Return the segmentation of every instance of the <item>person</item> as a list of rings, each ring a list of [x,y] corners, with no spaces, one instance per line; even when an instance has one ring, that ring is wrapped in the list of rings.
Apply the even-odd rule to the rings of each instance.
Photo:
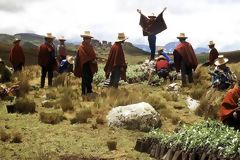
[[[169,75],[169,64],[166,58],[162,55],[160,55],[157,59],[155,69],[156,67],[156,71],[159,77],[160,78],[164,78],[166,80]]]
[[[167,53],[163,51],[165,50],[162,48],[161,48],[156,52],[158,52],[158,56],[163,55],[167,61],[168,62],[172,61],[171,60]]]
[[[226,58],[222,55],[219,55],[217,59],[214,64],[216,65],[216,68],[215,68],[213,73],[209,73],[212,74],[212,87],[220,90],[224,90],[228,88],[234,84],[235,81],[236,83],[236,75],[232,72],[231,71],[229,67],[227,67],[228,58]]]
[[[0,83],[10,82],[11,80],[12,73],[10,69],[5,65],[4,61],[0,58]]]
[[[140,23],[139,23],[143,30],[143,36],[148,36],[149,47],[151,51],[151,53],[150,60],[154,60],[156,48],[156,35],[161,32],[167,29],[166,23],[165,22],[163,18],[163,13],[166,9],[166,6],[163,10],[157,17],[153,14],[150,16],[146,17],[146,16],[142,14],[141,10],[137,9],[137,11],[140,15]]]
[[[59,73],[69,72],[73,72],[73,68],[74,62],[75,60],[73,56],[71,56],[67,55],[65,60],[64,58],[60,63],[58,70]]]
[[[40,46],[38,56],[38,63],[41,67],[41,82],[40,87],[44,89],[45,83],[46,74],[48,73],[48,86],[52,86],[53,72],[57,67],[57,62],[55,56],[55,45],[54,47],[53,41],[55,37],[52,36],[52,33],[47,33],[47,35],[45,37],[45,43]]]
[[[180,35],[176,38],[178,38],[180,42],[176,47],[173,52],[174,58],[174,62],[176,69],[177,72],[181,72],[182,86],[185,86],[187,82],[186,79],[186,75],[188,75],[188,81],[189,83],[193,83],[193,75],[192,70],[195,70],[197,67],[198,63],[196,55],[191,44],[187,42],[186,41],[187,38],[184,33],[180,33]]]
[[[127,38],[124,33],[118,33],[118,35],[117,39],[112,47],[111,47],[107,62],[104,68],[104,69],[106,77],[107,79],[111,73],[109,86],[111,87],[118,88],[118,84],[120,80],[121,79],[125,81],[126,81],[126,73],[127,65],[125,60],[125,56],[123,50],[122,45],[125,41]]]
[[[240,83],[238,80],[238,83],[233,87],[235,88],[230,89],[226,94],[221,105],[220,109],[218,114],[219,118],[223,123],[224,124],[239,130],[240,128]]]
[[[209,41],[209,44],[208,45],[210,49],[209,54],[209,64],[212,65],[213,65],[216,59],[218,58],[219,54],[216,48],[215,47],[215,43],[213,41]]]
[[[20,42],[21,40],[17,38],[15,38],[13,42],[13,47],[11,49],[9,57],[9,61],[10,61],[14,69],[14,72],[21,71],[23,66],[24,66],[25,62],[25,55],[24,55],[22,47],[20,46]]]
[[[83,41],[78,50],[75,63],[74,74],[77,77],[82,78],[82,95],[85,95],[89,93],[93,93],[92,88],[93,75],[98,71],[96,59],[96,54],[92,45],[91,44],[91,39],[93,38],[90,33],[90,31],[85,31],[81,36],[83,39]]]
[[[60,37],[59,40],[60,44],[59,44],[57,49],[58,53],[58,55],[60,58],[60,62],[64,59],[66,59],[66,54],[67,56],[66,51],[65,43],[66,39],[65,40],[64,36]]]

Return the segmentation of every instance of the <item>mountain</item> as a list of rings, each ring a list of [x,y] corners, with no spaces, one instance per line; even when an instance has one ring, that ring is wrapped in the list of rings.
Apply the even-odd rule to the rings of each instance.
[[[150,51],[150,49],[148,45],[140,44],[134,44],[134,46],[144,51],[149,53]]]
[[[198,54],[204,53],[208,53],[209,49],[201,47],[199,47],[195,49],[195,52]]]

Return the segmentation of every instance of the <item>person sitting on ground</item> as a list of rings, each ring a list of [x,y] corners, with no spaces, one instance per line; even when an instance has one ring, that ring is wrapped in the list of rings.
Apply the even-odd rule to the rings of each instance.
[[[238,83],[231,89],[227,92],[225,96],[222,104],[219,111],[219,117],[220,119],[224,124],[239,130],[240,128],[240,81],[238,81]]]
[[[157,59],[156,66],[155,66],[157,74],[158,74],[159,78],[163,78],[166,79],[169,75],[169,64],[165,57],[162,55],[160,55]]]
[[[11,80],[12,73],[10,69],[5,65],[4,61],[0,58],[0,83],[10,82]]]
[[[74,57],[72,56],[67,55],[66,58],[67,59],[62,59],[59,66],[58,71],[60,73],[69,72],[73,72]]]
[[[2,87],[0,84],[0,99],[5,99],[7,97],[13,97],[18,95],[20,90],[20,86],[17,84],[14,85],[8,88],[2,85]]]
[[[215,61],[216,68],[215,68],[213,73],[209,73],[212,74],[212,84],[213,88],[218,88],[216,89],[224,90],[228,88],[236,82],[236,77],[234,73],[232,72],[231,72],[230,68],[226,66],[226,64],[228,61],[229,60],[222,55],[221,55],[217,57],[219,58]]]
[[[175,67],[174,66],[174,61],[172,60],[171,59],[169,55],[165,52],[163,48],[160,48],[158,51],[158,56],[163,55],[166,59],[169,64],[169,68],[172,72],[173,71]]]

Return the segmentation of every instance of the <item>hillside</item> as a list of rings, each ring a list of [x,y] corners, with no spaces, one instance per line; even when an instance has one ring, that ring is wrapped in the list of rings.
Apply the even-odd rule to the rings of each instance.
[[[14,35],[0,34],[0,50],[1,56],[0,56],[6,63],[6,64],[10,65],[8,61],[9,52],[11,48],[14,37],[18,37],[22,39],[21,44],[23,47],[25,53],[26,59],[26,65],[32,65],[37,64],[37,56],[38,46],[44,42],[44,37],[40,35],[29,33],[20,33]],[[126,58],[129,63],[136,63],[140,61],[141,61],[147,57],[146,52],[132,45],[131,43],[127,42],[124,46],[124,50],[126,54]],[[96,50],[98,57],[106,59],[108,55],[111,46],[103,44],[97,40],[96,41],[95,39],[93,44]],[[77,51],[78,45],[71,43],[67,43],[67,40],[66,42],[67,50],[68,54],[73,55],[75,55],[76,51]],[[56,39],[53,44],[58,45],[59,43]]]

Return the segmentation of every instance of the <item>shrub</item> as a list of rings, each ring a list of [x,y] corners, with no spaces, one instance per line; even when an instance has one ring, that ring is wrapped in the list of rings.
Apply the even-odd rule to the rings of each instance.
[[[73,111],[74,109],[74,108],[71,98],[68,96],[70,95],[64,94],[60,101],[60,105],[62,109],[63,112],[69,111]]]
[[[96,119],[96,123],[99,124],[104,124],[104,119],[101,115],[101,117],[97,117]]]
[[[30,113],[34,113],[36,108],[36,105],[34,101],[26,98],[20,98],[16,100],[15,107],[17,112],[19,113],[26,114]]]
[[[66,77],[67,76],[66,73],[62,73],[64,74],[60,74],[54,79],[53,84],[54,87],[60,86],[64,86]]]
[[[86,108],[84,109],[83,109],[76,113],[76,117],[71,120],[72,125],[74,123],[87,123],[88,118],[91,118],[92,117],[92,113],[91,109]]]
[[[16,132],[14,133],[13,134],[13,138],[11,142],[14,143],[21,143],[22,141],[22,136],[20,132]]]
[[[63,119],[63,115],[61,113],[53,112],[48,112],[50,113],[45,112],[41,112],[40,114],[40,118],[41,122],[48,124],[56,124],[60,123]]]
[[[107,144],[109,151],[116,150],[117,144],[117,142],[112,140],[107,141]]]
[[[5,130],[1,128],[0,129],[0,137],[1,141],[6,142],[9,138],[10,140],[10,136],[11,137],[9,133],[5,132]]]

